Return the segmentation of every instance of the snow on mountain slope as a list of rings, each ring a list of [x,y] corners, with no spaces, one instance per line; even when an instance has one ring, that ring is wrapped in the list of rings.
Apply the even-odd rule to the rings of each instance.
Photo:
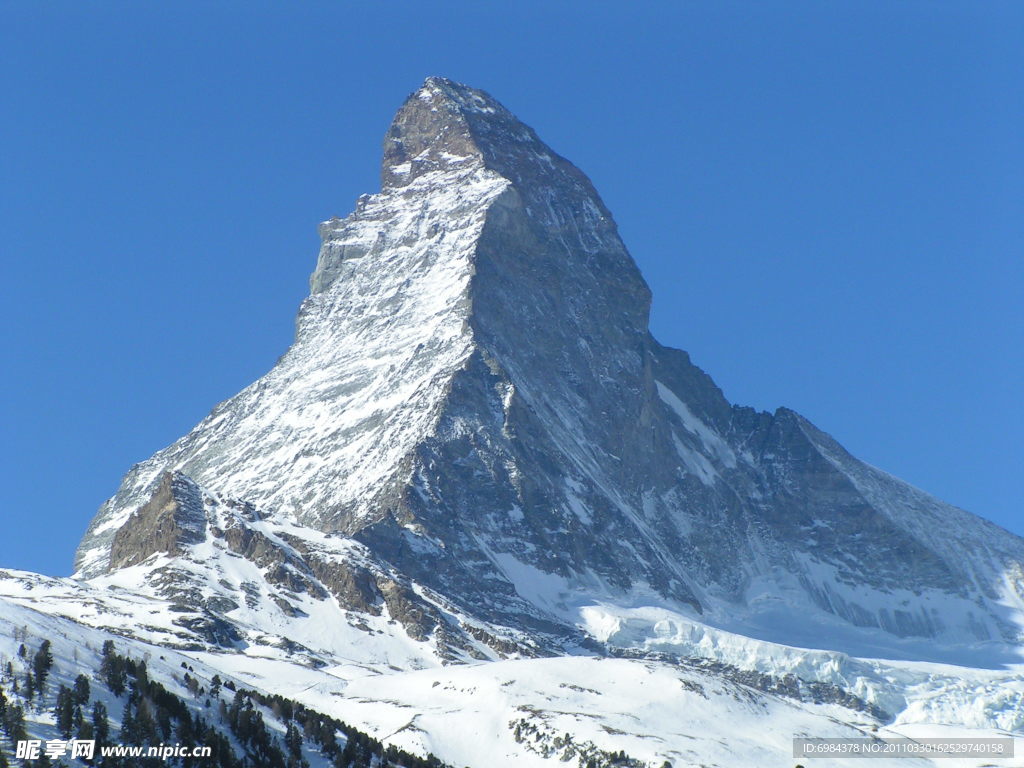
[[[148,554],[137,546],[127,551],[143,559],[85,583],[0,571],[0,599],[116,633],[135,642],[184,653],[255,688],[283,694],[363,726],[383,740],[417,752],[431,751],[457,763],[486,764],[481,755],[505,748],[508,761],[539,765],[566,755],[564,732],[572,734],[571,750],[625,751],[649,762],[711,756],[726,765],[742,758],[769,765],[786,759],[785,740],[800,734],[822,736],[916,728],[962,728],[972,736],[1024,732],[1024,666],[1006,670],[976,670],[945,665],[852,658],[837,652],[789,647],[717,630],[667,608],[593,603],[570,605],[558,581],[537,571],[529,597],[587,633],[611,654],[638,657],[609,659],[579,657],[498,662],[496,649],[520,658],[531,646],[511,629],[477,623],[437,597],[421,606],[447,608],[448,631],[420,634],[422,623],[397,621],[382,589],[377,606],[357,605],[337,582],[327,586],[315,579],[317,558],[337,557],[349,568],[357,561],[379,577],[385,574],[361,544],[264,517],[254,507],[209,494],[184,476],[165,476],[155,500],[165,532],[167,519],[187,519],[177,538],[165,535]],[[737,696],[747,717],[750,738],[729,738],[709,727],[709,722],[737,723]],[[635,681],[638,674],[656,676],[661,697],[668,688],[684,698],[667,704]],[[474,656],[492,660],[464,673],[443,668],[444,660],[472,661]],[[668,726],[650,712],[687,712],[685,724]],[[711,685],[714,705],[688,700]],[[444,726],[456,711],[463,726],[453,731]],[[532,575],[522,570],[509,575],[520,583]],[[465,724],[472,722],[475,736],[467,740]],[[135,513],[145,523],[148,507]],[[597,669],[616,670],[602,679]]]
[[[212,719],[214,711],[187,689],[183,668],[208,688],[215,674],[237,686],[279,694],[357,725],[382,740],[418,754],[434,753],[453,765],[524,766],[580,765],[590,756],[623,752],[647,766],[658,768],[668,759],[673,765],[738,766],[790,766],[793,737],[881,737],[903,735],[942,737],[1005,737],[1020,729],[1000,727],[957,727],[970,707],[970,695],[1007,686],[996,677],[975,680],[976,690],[964,692],[955,709],[950,692],[934,684],[911,705],[911,715],[945,701],[946,710],[928,713],[931,719],[907,717],[885,726],[869,714],[832,703],[814,703],[763,690],[729,669],[702,667],[695,662],[589,657],[508,660],[408,671],[345,662],[335,666],[316,666],[291,659],[194,649],[180,650],[114,635],[119,651],[146,661],[150,675]],[[100,650],[109,633],[23,604],[24,597],[10,598],[11,579],[0,581],[0,660],[15,658],[21,641],[33,648],[45,637],[51,640],[56,663],[49,694],[60,684],[71,685],[76,670],[100,668]],[[27,713],[32,738],[58,738],[52,714],[46,709]],[[116,727],[124,705],[93,679],[94,698],[104,702]],[[1011,760],[941,761],[938,766],[1014,765]],[[940,678],[943,670],[920,664],[920,679]],[[932,761],[898,761],[890,765],[933,765]],[[54,585],[35,584],[36,600]],[[829,765],[854,767],[858,762],[836,760]],[[1018,697],[1024,686],[1019,679],[1015,686]],[[752,658],[766,658],[763,648]]]
[[[273,518],[264,518],[256,507],[208,493],[184,475],[164,475],[153,500],[133,515],[132,523],[121,530],[111,546],[119,569],[86,582],[0,570],[0,593],[72,619],[138,639],[187,650],[212,649],[315,666],[343,665],[378,670],[394,668],[415,669],[451,661],[496,658],[505,653],[531,655],[541,652],[543,639],[474,619],[450,601],[399,574],[357,542]],[[181,515],[189,509],[189,528],[173,529],[166,521]]]
[[[227,672],[214,656],[212,665],[191,654],[139,639],[121,636],[37,609],[17,599],[0,598],[0,760],[4,765],[51,766],[50,756],[63,766],[99,765],[108,768],[149,768],[163,764],[183,768],[200,764],[232,768],[326,768],[339,765],[356,768],[446,768],[433,755],[413,755],[375,742],[365,732],[283,696],[272,687],[263,689]],[[16,575],[21,587],[32,586],[37,599],[56,586],[28,573]],[[85,760],[70,750],[76,740],[93,746]],[[21,757],[21,748],[34,741],[41,755]],[[10,587],[13,573],[0,571],[5,587]],[[188,756],[194,750],[209,750],[205,755]]]
[[[426,748],[460,765],[543,765],[577,757],[589,744],[610,752],[621,750],[650,766],[660,767],[665,760],[675,765],[792,767],[792,738],[802,736],[831,737],[891,736],[902,732],[902,726],[882,727],[870,718],[833,705],[812,705],[765,693],[722,676],[696,668],[624,659],[573,658],[499,662],[485,665],[393,675],[381,680],[363,679],[349,683],[334,707],[409,749]],[[1006,730],[970,730],[972,737],[1008,735]],[[928,733],[938,735],[955,729],[932,726]],[[858,763],[838,760],[828,764],[838,766]]]
[[[1024,625],[1024,565],[1020,561],[1020,539],[994,524],[943,502],[885,472],[856,460],[833,439],[802,419],[802,427],[827,460],[848,477],[868,502],[927,546],[947,563],[960,570],[965,581],[977,589],[1001,626],[1003,637]],[[971,619],[979,623],[986,620],[976,613]]]
[[[124,486],[91,526],[76,567],[87,576],[102,572],[109,562],[106,546],[131,512],[142,504],[163,471],[172,466],[229,495],[250,500],[309,523],[342,513],[359,520],[402,471],[402,462],[434,420],[448,380],[470,354],[470,341],[463,332],[468,310],[467,286],[472,272],[470,257],[488,205],[508,184],[486,168],[455,166],[421,176],[408,186],[361,199],[356,213],[345,221],[331,220],[320,228],[325,241],[320,261],[338,258],[333,291],[312,293],[300,310],[295,344],[267,376],[218,407],[186,437],[132,470]],[[326,277],[315,275],[314,285],[323,288]]]
[[[612,655],[637,656],[612,660],[581,657],[497,662],[498,655],[520,656],[533,650],[528,639],[507,628],[479,623],[436,596],[421,603],[423,611],[446,609],[450,622],[446,631],[421,634],[422,623],[396,620],[395,602],[379,590],[377,605],[356,605],[338,581],[326,586],[315,577],[317,559],[336,557],[349,568],[359,561],[377,578],[390,577],[357,542],[263,517],[254,507],[209,494],[184,476],[165,476],[156,499],[160,521],[188,518],[177,537],[147,535],[155,550],[130,549],[143,560],[87,582],[0,571],[0,600],[103,630],[138,644],[184,653],[255,688],[283,694],[367,728],[381,739],[415,751],[431,751],[457,763],[473,752],[478,765],[485,747],[514,742],[515,724],[526,719],[534,736],[507,747],[509,760],[539,761],[566,753],[552,741],[566,730],[577,745],[646,756],[637,746],[653,738],[660,745],[659,760],[680,758],[683,743],[712,734],[702,716],[735,723],[734,698],[754,698],[750,740],[734,742],[721,736],[691,746],[694,754],[718,755],[724,765],[744,754],[768,765],[783,758],[785,734],[837,735],[854,729],[960,727],[976,737],[991,732],[1024,733],[1024,665],[1010,670],[976,670],[945,665],[852,658],[837,652],[789,647],[717,630],[667,608],[593,603],[570,606],[552,578],[536,572],[530,597],[587,633]],[[647,689],[634,689],[636,674],[654,674],[679,677],[714,685],[724,711],[673,700],[671,712],[695,710],[681,731],[635,711],[635,703],[607,708],[572,700],[582,686],[618,702],[627,690],[639,698]],[[474,722],[479,735],[466,742],[464,729],[448,732],[442,724],[470,700],[479,703],[460,714],[460,722]],[[473,669],[464,685],[450,682],[464,673],[444,669],[444,661],[473,662],[473,657],[492,660]],[[594,662],[615,670],[607,689],[594,685]],[[497,704],[481,692],[509,694]],[[623,725],[624,712],[634,712],[631,729]],[[764,755],[765,733],[777,733]],[[696,689],[680,682],[685,697]],[[530,573],[509,574],[521,583]],[[146,507],[135,514],[146,522]],[[720,751],[711,742],[731,745]]]
[[[974,728],[997,727],[1007,731],[1024,732],[1024,663],[1002,669],[982,670],[947,664],[859,658],[828,650],[815,650],[759,641],[740,634],[718,630],[662,608],[634,608],[594,605],[581,610],[582,620],[592,634],[613,649],[635,654],[639,652],[682,659],[702,659],[781,678],[792,676],[803,681],[827,684],[851,693],[887,714],[886,722],[899,725],[945,723]]]

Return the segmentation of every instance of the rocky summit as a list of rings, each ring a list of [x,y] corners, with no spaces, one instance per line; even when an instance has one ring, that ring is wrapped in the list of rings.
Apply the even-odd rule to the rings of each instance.
[[[264,659],[263,684],[295,675],[298,699],[318,691],[325,709],[363,718],[379,738],[391,733],[402,747],[480,766],[480,755],[429,718],[461,684],[516,711],[493,737],[519,759],[604,759],[606,734],[646,731],[672,746],[689,743],[653,713],[638,725],[612,718],[588,741],[565,741],[538,708],[564,697],[627,691],[624,680],[650,674],[653,685],[704,697],[781,697],[812,719],[795,725],[777,712],[769,720],[809,732],[811,722],[948,724],[1014,730],[1024,727],[1024,679],[998,668],[1019,661],[1024,635],[1024,540],[857,460],[826,434],[786,407],[768,413],[732,404],[685,352],[660,345],[647,328],[651,293],[619,235],[614,220],[587,177],[487,93],[443,78],[429,78],[400,108],[384,139],[381,192],[360,197],[352,214],[322,223],[320,255],[299,313],[295,341],[270,372],[214,410],[188,434],[131,469],[93,520],[78,549],[74,579],[44,583],[9,576],[3,595],[24,606],[42,589],[54,614],[202,658],[227,673]],[[374,691],[420,713],[408,732],[389,715],[355,705],[375,698],[359,686],[357,669],[377,676]],[[481,660],[466,673],[434,673],[428,690],[402,674]],[[736,765],[707,745],[694,753],[705,764]],[[977,667],[967,676],[949,673],[943,662]],[[656,756],[677,759],[690,747],[665,747]],[[146,623],[132,621],[148,605]]]

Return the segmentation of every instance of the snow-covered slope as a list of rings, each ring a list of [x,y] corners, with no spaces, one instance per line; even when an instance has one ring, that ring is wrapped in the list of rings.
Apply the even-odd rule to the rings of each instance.
[[[52,766],[97,766],[112,768],[208,765],[235,768],[415,768],[445,768],[434,756],[407,753],[374,742],[369,735],[306,704],[280,696],[279,686],[259,687],[248,676],[230,674],[214,655],[209,664],[195,654],[71,620],[48,610],[63,603],[62,584],[35,575],[0,571],[1,591],[20,595],[14,598],[0,597],[0,761],[3,765]],[[40,760],[22,760],[21,749],[34,739]],[[92,745],[86,759],[76,758],[71,739]],[[148,619],[140,600],[135,600],[135,621]],[[193,760],[188,755],[194,750],[211,750]],[[106,590],[98,599],[105,603],[112,598]],[[67,694],[65,715],[61,716],[61,700]],[[43,752],[59,762],[46,761]]]
[[[77,554],[75,580],[0,579],[5,599],[146,643],[168,645],[271,687],[303,683],[292,692],[358,715],[389,740],[481,765],[485,744],[500,745],[509,762],[557,759],[553,738],[570,721],[597,755],[611,746],[663,759],[730,765],[739,757],[773,765],[785,733],[831,734],[864,727],[1022,729],[1020,651],[1024,629],[1024,540],[862,463],[792,410],[763,413],[731,404],[684,352],[661,346],[647,330],[650,294],[602,201],[585,176],[485,92],[432,77],[403,104],[385,138],[381,193],[361,197],[353,214],[321,225],[322,247],[292,347],[266,376],[219,406],[187,435],[132,469],[90,525]],[[727,748],[711,723],[742,720],[749,703],[750,724],[771,743],[771,759],[756,751],[757,736]],[[477,743],[441,724],[457,698],[446,686],[482,697],[464,715],[480,729]],[[693,725],[680,730],[639,704],[646,690],[659,691],[654,700],[692,713]],[[509,741],[511,712],[545,711]],[[579,710],[596,705],[592,695],[630,703],[594,713],[594,729]],[[587,694],[585,677],[606,681]],[[649,674],[651,689],[632,687]]]
[[[449,381],[471,353],[471,340],[465,335],[472,253],[489,204],[508,184],[486,168],[460,165],[421,176],[408,186],[361,199],[356,213],[343,222],[334,219],[321,227],[325,242],[320,261],[339,260],[337,268],[324,266],[313,282],[322,289],[328,272],[337,271],[334,290],[313,293],[301,307],[295,344],[268,375],[216,409],[187,436],[148,461],[134,467],[118,495],[107,504],[91,526],[79,555],[78,568],[84,575],[102,572],[108,564],[107,548],[117,528],[143,503],[165,469],[178,468],[220,490],[311,524],[346,522],[350,529],[376,512],[377,499],[402,478],[403,462],[435,421]]]
[[[0,662],[14,661],[16,678],[29,667],[18,655],[20,643],[33,649],[45,638],[51,641],[56,669],[44,695],[26,710],[28,730],[32,738],[59,738],[51,709],[58,684],[70,686],[79,670],[92,676],[93,699],[107,706],[116,743],[125,702],[104,688],[99,670],[103,643],[113,638],[119,653],[147,663],[148,673],[222,730],[228,727],[218,714],[217,697],[230,704],[231,690],[209,694],[215,674],[233,687],[279,695],[352,724],[385,742],[417,754],[431,753],[456,766],[531,766],[578,765],[624,752],[635,761],[629,765],[790,766],[793,738],[938,737],[1015,738],[1017,750],[1024,748],[1024,674],[985,672],[929,664],[889,663],[844,658],[831,652],[810,653],[693,627],[687,641],[662,636],[659,649],[687,650],[692,655],[621,658],[586,656],[503,660],[442,667],[428,652],[409,654],[409,641],[394,624],[374,629],[371,643],[340,631],[333,664],[324,653],[314,662],[306,651],[254,644],[241,653],[198,642],[170,648],[166,632],[152,625],[167,608],[156,601],[120,595],[108,585],[79,585],[29,574],[0,571]],[[1015,765],[1013,761],[974,759],[937,765]],[[265,710],[265,718],[280,738],[286,727]],[[204,689],[199,696],[188,688],[185,669]],[[305,753],[314,768],[328,764],[317,752]],[[895,716],[878,711],[882,704],[902,707]],[[858,762],[837,760],[829,765],[854,766]],[[932,765],[927,760],[892,765]]]

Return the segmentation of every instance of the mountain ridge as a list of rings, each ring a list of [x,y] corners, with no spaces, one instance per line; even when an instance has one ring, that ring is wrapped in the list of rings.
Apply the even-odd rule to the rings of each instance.
[[[952,643],[1021,642],[1024,541],[865,466],[789,408],[771,414],[733,405],[686,353],[659,345],[648,329],[650,293],[603,203],[585,176],[486,93],[440,78],[430,78],[401,107],[385,138],[381,193],[360,197],[353,215],[321,224],[322,248],[299,315],[295,342],[267,375],[218,407],[187,436],[134,469],[93,521],[76,556],[76,575],[94,578],[109,568],[109,543],[148,499],[166,470],[180,471],[205,487],[320,531],[354,538],[410,578],[473,609],[482,620],[520,629],[561,623],[571,637],[575,621],[548,605],[649,593],[713,622],[739,610],[774,621],[776,607],[835,616],[855,628]],[[952,545],[934,530],[955,522],[960,541]],[[538,580],[564,596],[534,599]],[[964,543],[985,556],[964,559]]]

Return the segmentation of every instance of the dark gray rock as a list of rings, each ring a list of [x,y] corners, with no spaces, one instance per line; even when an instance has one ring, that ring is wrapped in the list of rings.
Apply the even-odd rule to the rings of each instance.
[[[193,481],[179,473],[166,472],[161,477],[158,486],[149,501],[132,514],[124,526],[118,529],[111,542],[110,565],[112,569],[138,564],[157,552],[172,555],[180,553],[185,545],[202,541],[206,534],[206,519],[203,509],[201,493]]]

